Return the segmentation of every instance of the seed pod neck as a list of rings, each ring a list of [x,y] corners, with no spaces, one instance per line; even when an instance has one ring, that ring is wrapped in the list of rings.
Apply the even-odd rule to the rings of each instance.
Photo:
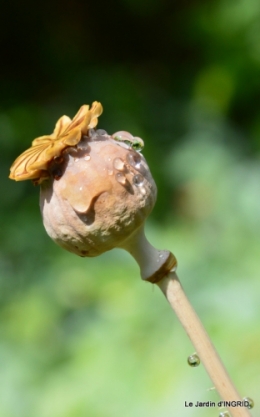
[[[140,268],[140,272],[142,280],[148,281],[152,283],[157,283],[166,275],[172,270],[177,267],[177,261],[174,255],[170,251],[164,250],[159,250],[155,248],[150,244],[145,235],[144,231],[144,227],[142,226],[124,242],[121,246],[121,248],[129,252],[134,258],[138,264]]]

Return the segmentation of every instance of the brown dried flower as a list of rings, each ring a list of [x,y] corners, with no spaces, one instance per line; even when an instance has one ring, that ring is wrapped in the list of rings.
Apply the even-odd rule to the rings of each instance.
[[[83,105],[72,120],[67,116],[62,116],[58,121],[52,134],[39,137],[33,140],[31,147],[20,155],[14,162],[11,167],[9,179],[10,178],[17,181],[32,179],[37,185],[50,176],[48,169],[49,163],[55,158],[59,157],[64,149],[70,146],[75,146],[81,140],[82,134],[86,134],[89,128],[94,128],[98,122],[97,118],[102,112],[102,107],[100,103],[94,102],[91,108],[87,105]]]

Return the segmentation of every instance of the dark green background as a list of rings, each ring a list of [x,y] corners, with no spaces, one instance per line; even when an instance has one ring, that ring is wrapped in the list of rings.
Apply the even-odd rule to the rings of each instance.
[[[43,228],[38,205],[39,190],[28,181],[17,183],[8,179],[10,165],[35,137],[51,133],[58,118],[65,113],[72,118],[81,105],[97,100],[103,104],[104,110],[98,125],[111,133],[124,129],[145,140],[144,153],[158,186],[158,202],[147,224],[147,236],[155,246],[172,250],[179,260],[179,275],[188,294],[219,350],[242,395],[254,397],[256,404],[252,414],[256,416],[260,409],[257,403],[260,369],[259,299],[260,247],[260,170],[259,163],[260,141],[260,6],[256,0],[220,1],[118,0],[93,2],[48,0],[40,3],[15,0],[1,3],[0,42],[0,144],[1,203],[0,302],[0,417],[111,417],[122,415],[126,417],[217,416],[217,409],[184,409],[184,401],[219,401],[215,391],[207,391],[211,384],[201,367],[193,370],[186,365],[186,357],[194,350],[167,304],[157,289],[141,283],[135,262],[121,251],[114,251],[96,259],[82,259],[65,252],[50,241]]]

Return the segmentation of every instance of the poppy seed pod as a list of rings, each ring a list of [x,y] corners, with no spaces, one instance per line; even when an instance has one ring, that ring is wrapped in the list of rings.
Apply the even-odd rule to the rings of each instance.
[[[87,105],[83,105],[73,120],[66,116],[61,117],[57,123],[54,132],[48,136],[42,136],[34,140],[31,147],[16,159],[11,168],[10,178],[18,181],[28,179],[41,186],[40,203],[44,226],[48,234],[58,245],[71,252],[83,257],[93,257],[115,248],[126,249],[136,260],[140,267],[142,278],[156,283],[177,264],[174,256],[168,251],[159,251],[151,246],[144,236],[144,223],[156,201],[157,189],[145,159],[140,152],[143,146],[143,140],[122,130],[111,136],[101,129],[94,129],[98,121],[97,117],[102,113],[102,105],[95,101],[90,109]]]
[[[88,136],[84,135],[76,147],[69,148],[63,152],[62,156],[50,163],[49,170],[52,176],[41,184],[40,203],[44,225],[49,236],[62,247],[78,255],[91,257],[99,255],[116,247],[121,247],[124,241],[140,227],[153,208],[156,198],[156,186],[143,156],[123,142],[117,141],[103,131],[90,130]]]

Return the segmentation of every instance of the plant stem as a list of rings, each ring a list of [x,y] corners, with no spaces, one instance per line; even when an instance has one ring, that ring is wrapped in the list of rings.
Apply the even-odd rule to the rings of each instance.
[[[228,374],[209,337],[200,320],[186,296],[179,280],[175,272],[171,272],[156,284],[162,291],[166,297],[189,337],[199,357],[210,377],[222,400],[227,401],[242,401]],[[246,407],[228,407],[231,417],[250,417],[251,415]]]
[[[242,400],[233,384],[214,347],[208,335],[201,322],[186,296],[177,276],[175,270],[177,263],[176,258],[168,251],[159,251],[149,243],[145,236],[143,227],[141,227],[123,243],[121,247],[129,252],[135,259],[139,265],[142,279],[157,284],[164,294],[172,307],[193,344],[198,355],[222,400],[229,402],[242,402]],[[238,405],[237,407],[228,407],[231,417],[250,417],[251,415],[247,408]]]

